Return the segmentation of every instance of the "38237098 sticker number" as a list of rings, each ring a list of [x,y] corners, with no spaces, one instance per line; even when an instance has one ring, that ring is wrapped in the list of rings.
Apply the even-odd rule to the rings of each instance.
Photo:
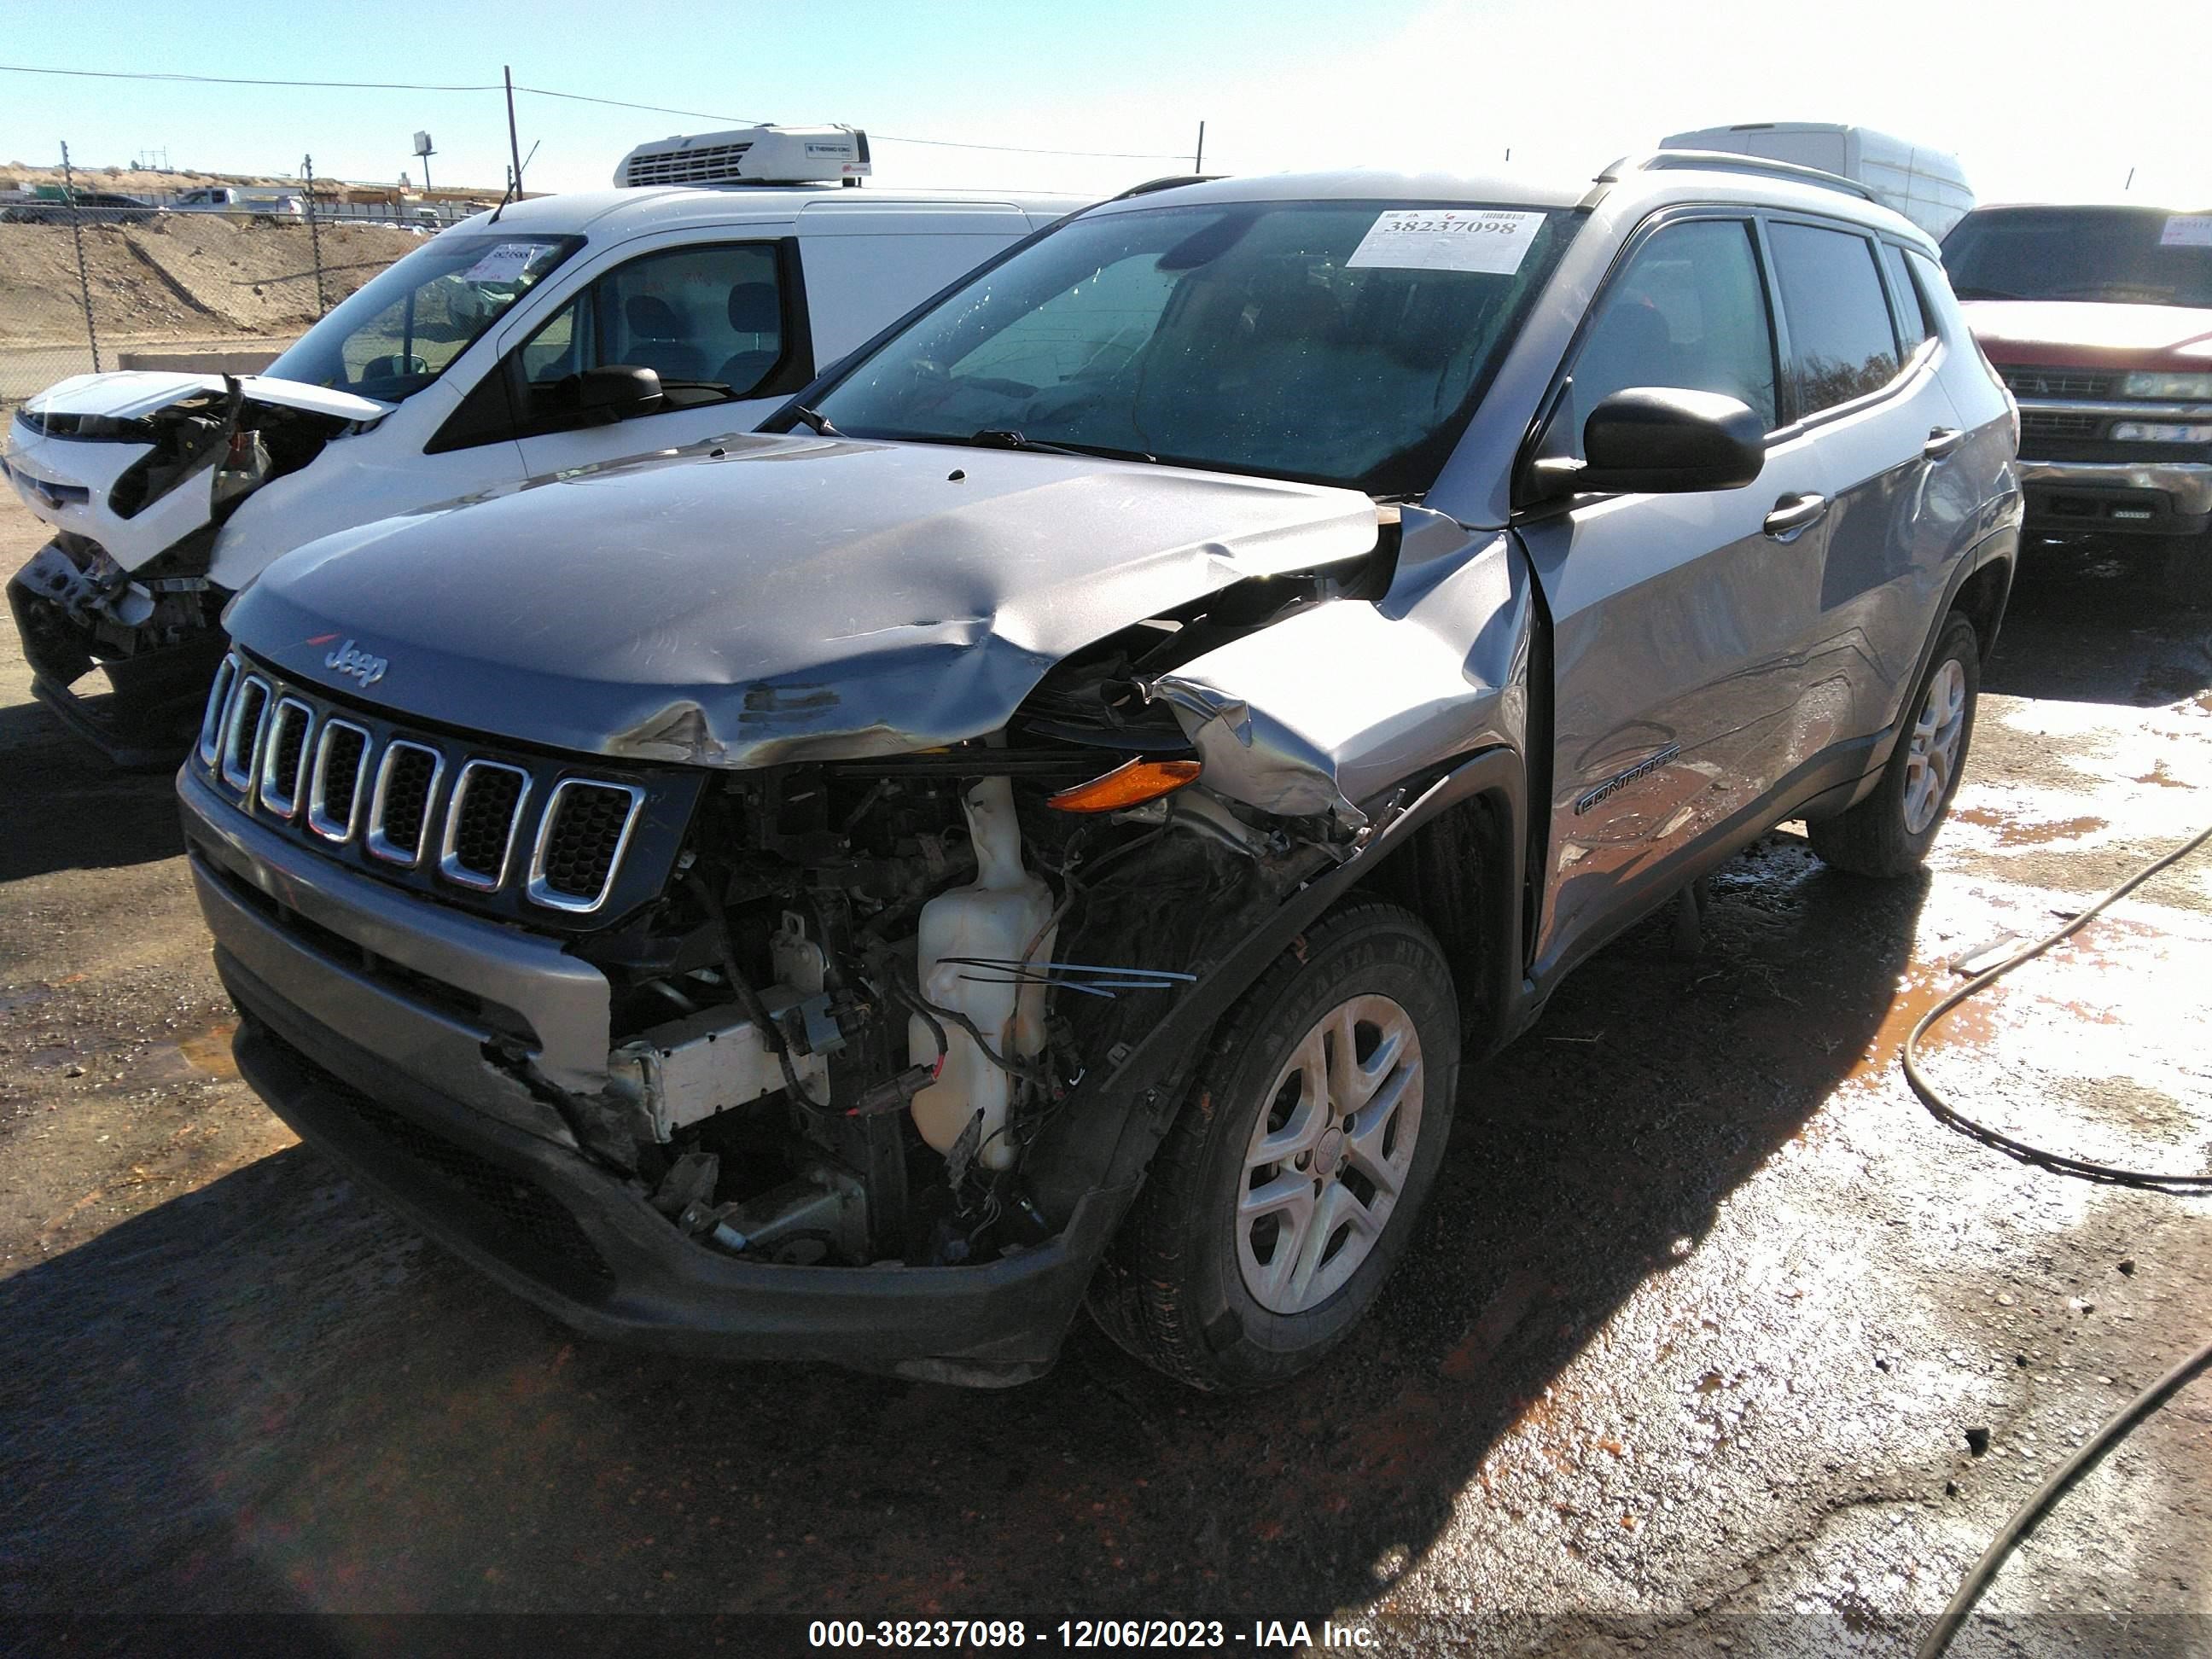
[[[1517,271],[1546,216],[1541,211],[1476,209],[1384,210],[1346,261],[1346,266],[1449,270],[1510,276]]]

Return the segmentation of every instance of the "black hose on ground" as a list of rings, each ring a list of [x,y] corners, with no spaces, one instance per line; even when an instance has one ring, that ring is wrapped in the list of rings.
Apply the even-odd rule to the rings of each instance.
[[[1960,1006],[2018,967],[2045,953],[2148,879],[2203,848],[2212,837],[2211,825],[2187,842],[2146,865],[2047,936],[2024,945],[1945,997],[1915,1024],[1902,1047],[1902,1066],[1908,1084],[1929,1112],[1946,1125],[2021,1161],[2087,1180],[2179,1194],[2212,1193],[2212,1175],[2147,1172],[2124,1170],[2045,1150],[2012,1138],[1960,1112],[1928,1079],[1918,1064],[1917,1046],[1935,1026]]]
[[[2209,1342],[2151,1384],[2111,1418],[2012,1515],[1960,1586],[1936,1623],[1916,1649],[1916,1659],[1937,1659],[1947,1649],[2004,1560],[2046,1511],[2069,1486],[2129,1432],[2212,1363],[2212,1342]]]
[[[1915,1024],[1902,1048],[1903,1072],[1916,1095],[1937,1120],[2018,1159],[2078,1178],[2179,1194],[2212,1191],[2212,1176],[2132,1171],[2052,1152],[2006,1135],[1959,1112],[1919,1070],[1917,1044],[1942,1018],[2019,966],[2045,953],[2145,882],[2212,842],[2212,825],[2188,842],[2146,865],[2045,938],[2024,945],[1942,1000]],[[1916,1649],[1916,1659],[1936,1659],[1945,1652],[2004,1561],[2055,1502],[2125,1435],[2212,1364],[2212,1342],[2208,1342],[2133,1398],[2013,1512]]]

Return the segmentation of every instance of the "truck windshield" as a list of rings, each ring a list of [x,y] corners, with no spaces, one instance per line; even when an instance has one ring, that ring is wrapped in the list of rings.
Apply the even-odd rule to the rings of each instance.
[[[1963,219],[1943,242],[1944,260],[1955,292],[1962,299],[2057,300],[2212,307],[2212,216],[2175,215],[2155,210],[2118,207],[2039,207],[1976,210]]]
[[[1571,233],[1570,215],[1530,209],[1368,200],[1228,204],[1109,211],[1065,224],[969,283],[857,363],[812,410],[844,434],[913,441],[1059,448],[1345,485],[1381,495],[1416,495],[1429,486],[1457,439],[1521,316]]]
[[[495,232],[462,236],[448,233],[421,246],[379,274],[322,319],[264,372],[270,376],[397,403],[429,385],[488,327],[581,245],[580,237],[504,236]]]

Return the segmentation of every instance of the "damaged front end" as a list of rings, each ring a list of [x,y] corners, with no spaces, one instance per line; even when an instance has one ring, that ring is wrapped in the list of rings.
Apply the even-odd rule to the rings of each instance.
[[[1131,1054],[1181,999],[1304,879],[1337,861],[1348,833],[1340,822],[1255,814],[1206,788],[1199,763],[1165,704],[1145,701],[1124,645],[1050,675],[1006,732],[930,753],[768,768],[710,786],[665,898],[636,919],[576,945],[615,987],[607,1089],[658,1210],[704,1247],[763,1263],[943,1267],[992,1262],[1057,1236],[1077,1203],[1109,1181],[1089,1137],[1054,1137],[1054,1123],[1099,1113]]]
[[[538,532],[601,483],[559,484],[331,539],[258,581],[231,615],[240,637],[180,786],[196,878],[242,1024],[240,1070],[282,1115],[496,1276],[588,1332],[756,1357],[806,1357],[969,1383],[1021,1381],[1047,1366],[1223,1012],[1480,753],[1518,744],[1531,597],[1511,548],[1428,512],[1335,491],[1040,457],[939,459],[868,446],[773,438],[732,445],[729,461],[626,471],[622,497],[653,531],[649,555],[626,565]],[[834,516],[734,512],[731,496],[793,465],[860,480]],[[927,515],[885,501],[874,580],[860,580],[852,505],[901,491],[945,508]],[[524,611],[509,570],[546,592],[593,599]],[[447,574],[434,611],[398,598],[430,567]],[[520,1175],[558,1219],[531,1222],[512,1195]],[[1066,492],[1119,511],[1050,513]],[[948,617],[975,636],[947,657]],[[666,713],[695,711],[680,743]]]
[[[219,531],[240,505],[268,483],[312,464],[331,437],[382,415],[383,406],[357,398],[231,377],[122,373],[65,381],[17,411],[3,467],[21,501],[57,534],[9,583],[9,599],[39,696],[76,732],[125,766],[173,763],[224,647],[219,617],[229,594],[209,579]],[[96,670],[105,673],[105,693],[83,685]]]

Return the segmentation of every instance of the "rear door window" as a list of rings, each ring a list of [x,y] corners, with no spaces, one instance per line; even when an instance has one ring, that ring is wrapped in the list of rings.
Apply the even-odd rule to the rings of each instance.
[[[1738,398],[1753,410],[1770,431],[1777,425],[1777,374],[1768,304],[1747,221],[1699,219],[1662,228],[1644,242],[1609,289],[1572,369],[1573,453],[1580,456],[1581,429],[1590,411],[1606,397],[1629,387],[1672,387],[1716,392]]]
[[[1790,370],[1800,416],[1814,415],[1883,388],[1899,372],[1899,355],[1895,326],[1878,270],[1872,240],[1856,233],[1796,222],[1776,222],[1769,225],[1769,238],[1790,343]]]

